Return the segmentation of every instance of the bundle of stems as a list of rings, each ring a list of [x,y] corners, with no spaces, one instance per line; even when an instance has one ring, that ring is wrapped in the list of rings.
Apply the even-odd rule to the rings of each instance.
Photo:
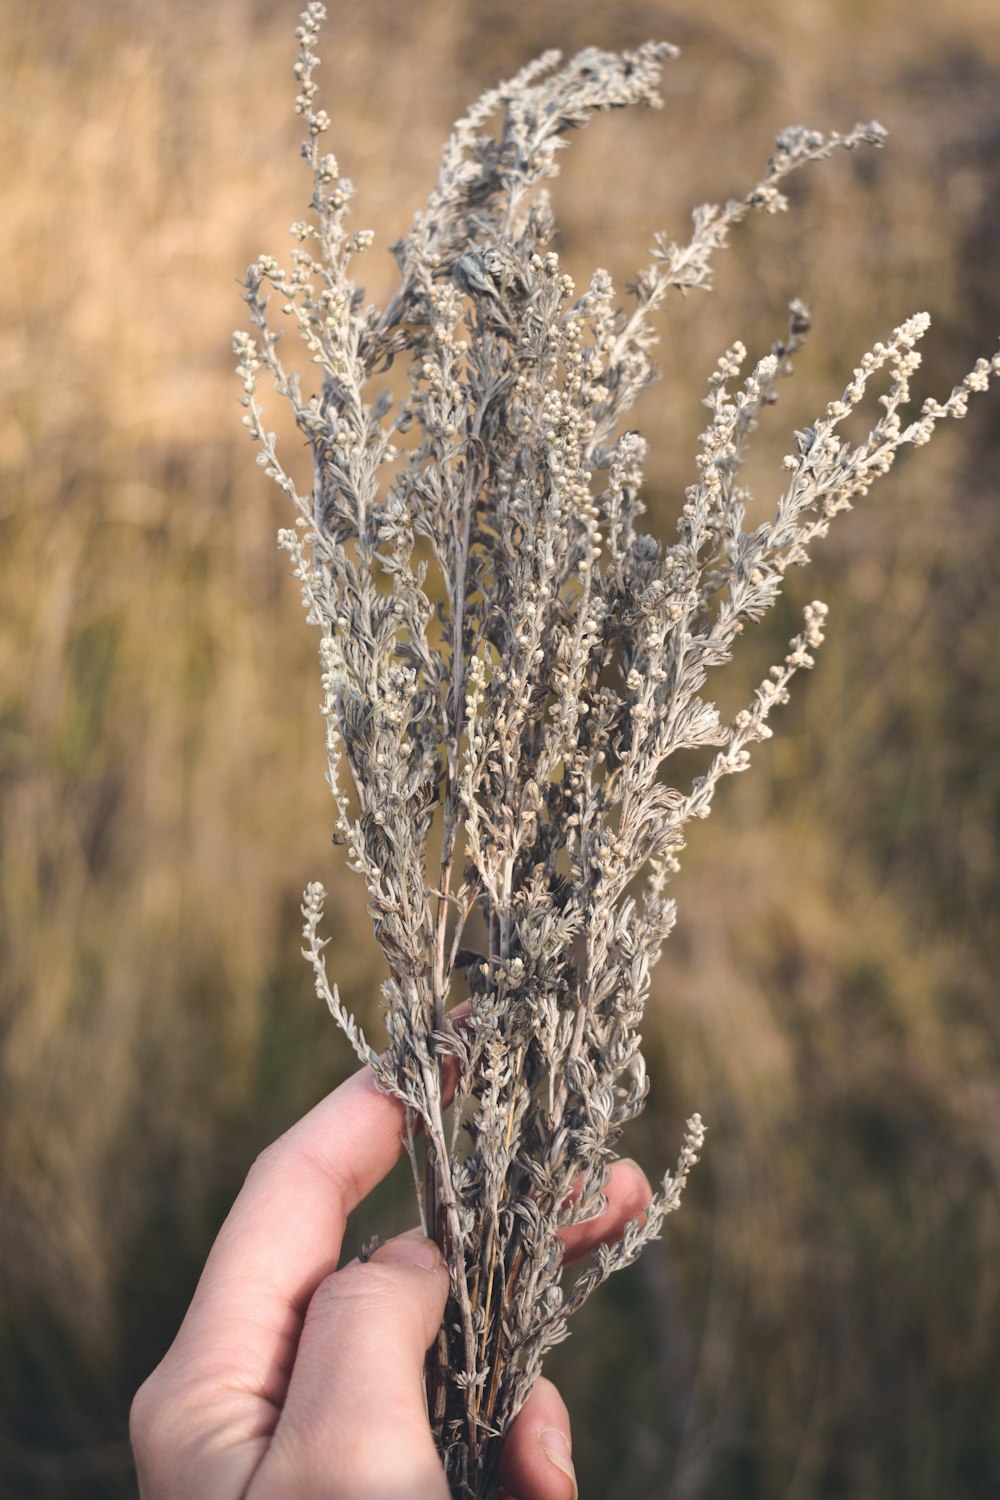
[[[709,420],[669,546],[639,529],[644,441],[622,423],[637,394],[655,378],[653,317],[669,292],[711,288],[712,258],[751,210],[783,211],[782,180],[804,164],[884,138],[877,123],[826,136],[796,126],[778,136],[761,181],[745,197],[695,211],[687,244],[660,235],[623,308],[601,269],[581,292],[550,249],[554,214],[541,182],[557,173],[557,150],[596,113],[631,104],[658,106],[661,67],[675,49],[654,43],[620,55],[586,49],[567,64],[549,52],[477,102],[450,135],[427,207],[393,248],[400,285],[384,310],[366,304],[352,268],[373,237],[346,227],[354,187],[320,145],[331,119],[316,103],[316,40],[325,9],[312,2],[300,18],[296,108],[308,127],[302,151],[312,176],[310,216],[295,225],[290,269],[263,255],[248,269],[243,289],[257,335],[235,335],[246,422],[262,463],[298,512],[279,540],[291,555],[310,621],[320,628],[328,760],[338,839],[367,885],[374,933],[389,971],[382,989],[387,1047],[371,1046],[327,975],[320,931],[324,889],[311,883],[303,903],[305,945],[319,992],[383,1090],[402,1101],[423,1227],[440,1245],[451,1270],[451,1301],[427,1370],[428,1412],[455,1495],[494,1495],[500,1441],[570,1317],[610,1274],[633,1262],[677,1205],[705,1132],[692,1114],[676,1166],[618,1243],[600,1246],[582,1272],[564,1270],[561,1232],[596,1215],[618,1138],[648,1093],[639,1033],[653,966],[675,917],[667,892],[690,819],[707,816],[719,780],[748,766],[750,744],[769,736],[768,716],[823,638],[825,605],[808,606],[802,631],[731,724],[702,693],[709,670],[730,660],[737,636],[777,602],[786,573],[908,445],[921,445],[1000,369],[1000,355],[981,361],[949,397],[903,419],[927,316],[912,317],[862,359],[844,391],[794,442],[771,520],[745,531],[748,493],[739,480],[749,440],[809,330],[808,308],[794,301],[787,334],[747,372],[741,344],[725,351],[707,385]],[[256,394],[262,367],[289,404],[313,454],[313,489],[303,496],[280,461]],[[317,368],[317,389],[309,394],[280,354],[269,288]],[[840,431],[873,382],[882,383],[881,415],[856,445]],[[669,781],[672,757],[703,750],[704,772],[686,786]],[[395,361],[405,362],[405,386],[384,383]],[[457,997],[469,1001],[458,1026],[447,1015]]]

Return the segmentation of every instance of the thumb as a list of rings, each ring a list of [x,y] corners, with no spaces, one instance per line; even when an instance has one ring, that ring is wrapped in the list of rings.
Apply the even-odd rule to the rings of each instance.
[[[404,1494],[418,1500],[448,1500],[449,1490],[428,1424],[423,1383],[424,1356],[442,1322],[448,1291],[448,1273],[438,1248],[415,1231],[383,1244],[366,1264],[356,1261],[323,1280],[311,1299],[300,1338],[283,1411],[248,1499],[322,1496],[324,1500],[396,1500]]]

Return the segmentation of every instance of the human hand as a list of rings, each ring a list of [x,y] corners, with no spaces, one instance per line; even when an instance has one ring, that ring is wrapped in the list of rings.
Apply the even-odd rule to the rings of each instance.
[[[416,1232],[388,1241],[365,1263],[356,1260],[336,1270],[347,1217],[403,1154],[404,1114],[399,1102],[380,1093],[365,1068],[342,1084],[257,1159],[215,1243],[172,1349],[137,1392],[132,1411],[132,1437],[143,1500],[434,1500],[448,1500],[449,1490],[427,1419],[422,1378],[424,1357],[442,1321],[448,1289],[448,1274],[436,1246]],[[500,1478],[511,1500],[570,1500],[576,1493],[567,1409],[553,1384],[541,1377],[506,1436],[501,1455]],[[609,1176],[602,1215],[563,1233],[568,1261],[616,1237],[652,1198],[649,1183],[634,1162],[617,1161]]]

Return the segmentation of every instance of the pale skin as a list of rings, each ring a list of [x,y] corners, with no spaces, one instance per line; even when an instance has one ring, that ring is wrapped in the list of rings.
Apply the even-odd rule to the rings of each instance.
[[[422,1382],[424,1356],[442,1320],[448,1288],[448,1275],[436,1246],[415,1231],[384,1244],[368,1262],[337,1266],[347,1218],[404,1153],[402,1105],[379,1092],[366,1068],[337,1088],[258,1158],[217,1237],[176,1340],[134,1398],[131,1430],[142,1500],[416,1500],[449,1500],[449,1491],[428,1424]],[[568,1412],[554,1384],[541,1377],[504,1439],[500,1476],[510,1500],[572,1500],[576,1493]],[[567,1260],[582,1258],[597,1244],[615,1239],[653,1196],[640,1167],[623,1159],[612,1167],[606,1187],[607,1206],[599,1217],[564,1232]]]

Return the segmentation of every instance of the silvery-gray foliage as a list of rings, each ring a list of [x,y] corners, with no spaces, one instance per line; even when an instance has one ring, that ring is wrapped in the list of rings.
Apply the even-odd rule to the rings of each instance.
[[[308,127],[303,152],[312,174],[311,217],[295,225],[290,270],[265,255],[248,269],[244,292],[258,336],[235,335],[246,422],[266,468],[299,513],[281,536],[321,640],[327,748],[338,840],[368,887],[372,924],[390,973],[383,987],[387,1048],[372,1048],[327,977],[319,929],[324,889],[312,883],[304,898],[305,940],[319,992],[384,1090],[403,1101],[423,1224],[447,1255],[453,1287],[445,1324],[427,1363],[428,1410],[455,1494],[493,1495],[499,1442],[570,1316],[605,1278],[635,1259],[674,1208],[704,1139],[700,1117],[691,1116],[679,1160],[644,1214],[575,1276],[564,1272],[559,1231],[595,1215],[621,1128],[641,1109],[647,1088],[639,1034],[652,968],[675,917],[667,892],[690,818],[707,816],[720,778],[747,768],[750,744],[769,735],[768,715],[822,639],[825,605],[809,605],[802,632],[731,724],[702,693],[709,669],[729,661],[737,635],[777,601],[785,573],[907,445],[922,444],[1000,369],[1000,355],[980,362],[949,398],[903,420],[927,316],[914,316],[862,358],[844,393],[796,438],[772,519],[746,532],[740,472],[749,439],[809,329],[808,309],[793,302],[788,335],[745,374],[746,350],[734,344],[711,374],[697,466],[669,546],[640,530],[644,441],[622,421],[638,393],[655,378],[653,315],[671,289],[710,289],[712,257],[751,209],[784,210],[781,181],[801,165],[884,137],[877,123],[826,136],[795,126],[778,137],[761,182],[742,199],[696,210],[686,245],[660,235],[623,308],[603,270],[580,292],[549,249],[554,217],[544,188],[569,133],[598,112],[631,104],[657,105],[661,67],[675,49],[651,43],[621,56],[588,49],[566,64],[549,52],[480,100],[452,131],[428,205],[394,248],[400,286],[384,310],[365,304],[351,268],[373,237],[346,227],[354,189],[319,143],[331,120],[316,104],[315,46],[324,8],[312,2],[300,18],[297,109]],[[255,392],[262,367],[291,406],[313,454],[313,493],[302,496],[280,462]],[[308,395],[279,355],[269,288],[317,366],[317,389]],[[863,442],[847,443],[840,427],[880,376],[882,413]],[[704,773],[685,789],[667,780],[675,752],[709,748]],[[398,400],[377,379],[402,357],[408,386]],[[457,1026],[445,1018],[455,987],[470,997],[470,1014]]]

